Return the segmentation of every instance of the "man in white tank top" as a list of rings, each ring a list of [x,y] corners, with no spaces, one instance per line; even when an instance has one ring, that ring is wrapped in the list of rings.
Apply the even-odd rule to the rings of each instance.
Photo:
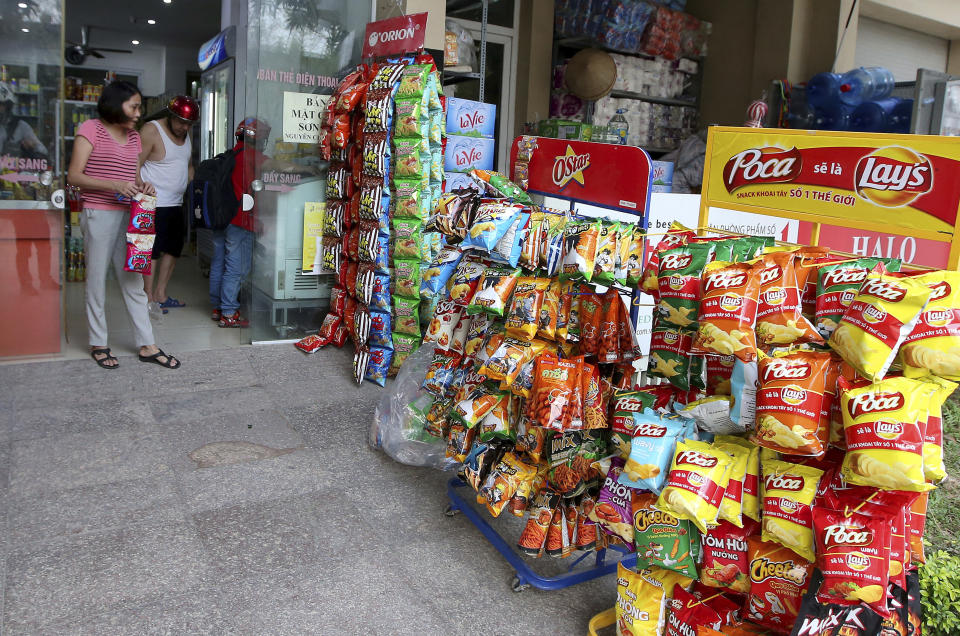
[[[199,106],[194,99],[184,96],[178,96],[169,102],[165,118],[147,122],[142,129],[141,176],[144,181],[154,184],[157,191],[156,234],[153,250],[154,267],[152,275],[144,275],[144,287],[150,303],[151,315],[157,317],[171,307],[183,307],[184,303],[167,295],[167,285],[172,275],[177,258],[181,256],[185,233],[185,219],[182,206],[182,198],[188,182],[194,173],[191,159],[192,147],[189,133],[192,126],[199,118]]]

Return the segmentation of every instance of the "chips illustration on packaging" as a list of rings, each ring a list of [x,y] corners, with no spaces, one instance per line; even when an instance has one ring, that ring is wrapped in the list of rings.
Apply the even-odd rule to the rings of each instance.
[[[736,451],[732,451],[727,446],[738,446],[748,453],[742,481],[742,491],[741,502],[743,515],[759,522],[761,518],[760,485],[760,452],[761,448],[742,437],[731,435],[716,435],[713,442],[722,449],[726,449],[732,457],[737,457]]]
[[[662,634],[667,612],[667,595],[664,584],[652,575],[651,570],[642,570],[635,572],[620,563],[618,566],[616,611],[618,636],[654,636]],[[673,586],[669,589],[672,593]]]
[[[904,364],[904,374],[908,377],[918,377],[929,373],[949,380],[960,381],[960,272],[950,271],[934,271],[911,277],[915,281],[926,285],[932,290],[927,304],[899,351]]]
[[[696,324],[700,305],[702,284],[701,275],[713,254],[714,246],[709,243],[698,243],[668,250],[660,254],[659,269],[659,301],[656,309],[658,318],[663,324],[683,328],[687,328]]]
[[[761,385],[757,394],[756,417],[756,427],[750,438],[755,444],[786,454],[818,456],[826,450],[817,434],[820,425],[826,382],[827,371],[831,358],[828,352],[801,352],[760,360],[758,371]]]
[[[615,268],[619,252],[620,223],[603,221],[600,226],[597,239],[596,256],[594,261],[593,282],[608,286],[616,282],[615,275]]]
[[[645,292],[657,295],[659,291],[659,272],[661,255],[667,251],[687,244],[690,238],[696,237],[696,232],[687,228],[674,221],[668,230],[653,249],[651,254],[641,274],[641,287]]]
[[[762,534],[763,540],[776,542],[808,561],[814,561],[815,555],[812,516],[812,507],[823,471],[814,467],[799,465],[777,460],[769,460],[762,463]]]
[[[823,343],[823,339],[810,322],[802,315],[801,296],[795,265],[796,254],[790,251],[764,255],[761,260],[759,303],[757,313],[756,332],[758,342],[763,345],[779,345],[803,342]]]
[[[929,482],[938,483],[944,479],[947,475],[943,459],[943,428],[942,423],[943,405],[946,400],[957,388],[957,384],[936,376],[930,376],[924,379],[931,384],[932,394],[928,403],[929,409],[929,414],[926,424],[923,428],[924,433],[923,456],[925,477]]]
[[[686,331],[669,328],[657,328],[652,331],[650,347],[650,359],[648,372],[651,376],[664,378],[677,388],[684,391],[689,390],[689,368],[690,360],[689,353],[692,342],[691,334]]]
[[[854,388],[842,377],[839,382],[842,388],[841,405],[847,449],[841,469],[843,477],[848,483],[887,489],[923,492],[934,487],[925,482],[923,432],[929,413],[929,403],[932,391],[930,385],[922,381],[901,377],[891,377],[867,386]]]
[[[746,362],[756,359],[756,340],[754,328],[757,311],[762,263],[727,263],[716,261],[707,265],[702,278],[702,292],[703,296],[698,315],[699,327],[691,349],[693,353],[707,354],[734,355]]]
[[[677,517],[693,521],[702,532],[706,532],[708,526],[717,524],[720,506],[729,478],[729,468],[732,460],[729,455],[707,443],[693,440],[678,441],[667,481],[658,499],[656,507]]]
[[[787,634],[796,620],[803,597],[810,583],[810,578],[813,572],[813,564],[799,557],[791,551],[776,544],[750,536],[747,540],[748,545],[750,588],[742,613],[742,617],[781,634]]]
[[[859,258],[844,262],[825,264],[817,269],[817,281],[815,323],[817,330],[823,338],[829,338],[837,327],[846,310],[851,304],[861,285],[867,278],[868,273],[879,264],[883,265],[888,272],[898,271],[900,267],[900,260],[872,258]]]
[[[598,238],[602,225],[599,220],[590,219],[568,223],[564,229],[564,257],[560,272],[560,280],[575,278],[590,282],[593,276],[597,253]]]
[[[673,457],[677,439],[686,431],[686,421],[675,418],[662,417],[650,409],[633,413],[633,429],[630,453],[620,477],[620,483],[659,494],[666,479],[670,463]]]

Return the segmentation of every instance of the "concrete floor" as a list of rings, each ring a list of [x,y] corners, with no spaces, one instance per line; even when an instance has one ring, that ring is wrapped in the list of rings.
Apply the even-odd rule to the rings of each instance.
[[[181,353],[183,367],[175,372],[122,356],[120,372],[99,370],[90,359],[0,366],[0,634],[477,634],[585,634],[590,617],[615,603],[614,577],[553,592],[511,592],[512,569],[463,516],[444,517],[446,473],[403,466],[367,446],[366,435],[381,389],[369,383],[357,388],[349,378],[350,351],[326,350],[308,358],[287,344]],[[547,559],[536,566],[547,571],[559,565]],[[506,534],[515,541],[518,528]]]

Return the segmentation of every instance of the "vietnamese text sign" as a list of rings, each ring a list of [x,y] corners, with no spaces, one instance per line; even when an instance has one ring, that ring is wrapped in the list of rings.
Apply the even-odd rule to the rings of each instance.
[[[933,136],[710,127],[704,186],[704,204],[841,226],[889,232],[943,241],[951,241],[960,207],[960,140]]]
[[[291,143],[318,143],[322,123],[327,103],[331,96],[292,92],[285,91],[283,101],[283,141]]]

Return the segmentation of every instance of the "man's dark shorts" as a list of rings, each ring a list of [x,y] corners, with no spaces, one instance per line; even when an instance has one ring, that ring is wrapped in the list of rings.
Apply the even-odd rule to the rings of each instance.
[[[182,206],[174,207],[156,207],[156,236],[152,254],[153,258],[158,258],[162,254],[169,254],[175,257],[180,258],[185,238],[185,228],[184,215]]]

